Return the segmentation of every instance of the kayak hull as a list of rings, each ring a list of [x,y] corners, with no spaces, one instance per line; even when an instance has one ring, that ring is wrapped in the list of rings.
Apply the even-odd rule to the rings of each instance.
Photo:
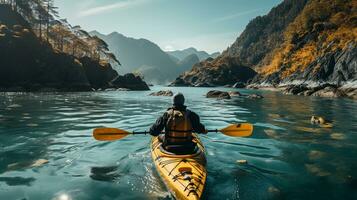
[[[194,154],[190,155],[175,155],[164,151],[161,146],[161,142],[159,141],[158,137],[153,137],[151,143],[151,152],[154,163],[157,171],[165,185],[175,199],[180,200],[196,200],[201,199],[204,191],[207,174],[206,167],[206,163],[205,150],[202,144],[196,134],[193,140],[197,145],[198,149]]]

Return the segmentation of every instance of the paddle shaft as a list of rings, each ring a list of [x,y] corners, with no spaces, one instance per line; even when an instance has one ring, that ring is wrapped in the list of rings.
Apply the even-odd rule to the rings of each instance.
[[[132,135],[141,135],[139,134],[146,135],[151,133],[148,131],[141,131],[139,132],[132,132]],[[215,132],[216,133],[221,131],[217,129],[213,130],[209,130],[206,132]],[[164,133],[163,131],[162,133]]]

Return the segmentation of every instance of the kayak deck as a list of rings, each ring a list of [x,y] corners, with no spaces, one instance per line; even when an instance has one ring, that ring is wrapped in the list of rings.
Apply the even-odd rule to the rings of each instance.
[[[205,166],[206,165],[205,150],[202,144],[195,134],[193,141],[197,144],[198,150],[195,154],[189,155],[176,155],[164,152],[161,147],[161,143],[157,137],[153,137],[151,145],[151,151],[153,160],[156,168],[160,176],[168,189],[175,198],[179,200],[197,200],[201,198],[204,190],[206,179],[207,174]]]

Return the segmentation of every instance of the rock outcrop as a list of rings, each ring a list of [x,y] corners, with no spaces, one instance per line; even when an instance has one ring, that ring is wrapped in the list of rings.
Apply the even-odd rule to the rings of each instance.
[[[50,46],[41,42],[33,32],[29,24],[20,15],[13,11],[6,5],[0,5],[0,90],[5,91],[37,91],[44,88],[53,88],[54,90],[77,91],[89,91],[91,86],[87,78],[82,64],[76,58],[63,53],[54,52]]]
[[[54,50],[50,44],[38,38],[27,21],[18,13],[12,10],[10,6],[0,4],[0,91],[11,91],[15,92],[22,91],[39,91],[43,92],[62,91],[81,91],[104,90],[108,88],[126,88],[134,90],[148,90],[148,87],[142,79],[131,74],[119,76],[109,63],[86,57],[79,58]]]
[[[150,90],[150,89],[146,83],[142,80],[140,76],[137,76],[131,73],[121,76],[120,75],[111,82],[112,86],[116,88],[126,88],[126,89],[139,91]]]
[[[224,99],[231,99],[231,97],[229,93],[227,92],[215,90],[211,90],[213,91],[209,91],[206,95],[207,98],[211,98]]]
[[[169,90],[165,90],[167,91],[160,91],[151,93],[150,96],[173,96],[173,92]]]
[[[257,73],[252,69],[241,64],[237,59],[233,58],[229,58],[221,57],[221,59],[214,60],[201,62],[193,66],[192,70],[183,74],[176,79],[170,86],[194,86],[198,87],[203,86],[220,86],[228,84],[234,85],[237,81],[245,83],[249,80],[253,78]]]
[[[297,93],[301,95],[307,95],[335,97],[348,97],[355,98],[355,91],[357,87],[357,13],[357,4],[352,0],[322,0],[318,1],[310,0],[285,0],[273,9],[265,16],[260,16],[251,21],[247,26],[245,30],[231,46],[217,58],[213,60],[207,60],[196,65],[192,70],[181,75],[172,85],[194,86],[198,82],[204,82],[209,84],[221,86],[238,82],[249,83],[248,88],[274,87],[285,91],[294,94],[299,90],[305,90]],[[239,79],[236,73],[229,73],[232,69],[244,66],[254,69],[257,73],[254,77],[247,76],[246,81]],[[327,84],[333,85],[329,88],[323,87]]]

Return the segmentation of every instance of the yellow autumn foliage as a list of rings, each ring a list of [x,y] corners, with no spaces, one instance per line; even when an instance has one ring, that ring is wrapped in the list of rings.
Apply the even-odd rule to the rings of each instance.
[[[263,65],[259,71],[264,75],[268,75],[278,71],[284,66],[284,70],[282,73],[282,78],[288,77],[295,72],[305,70],[314,60],[328,52],[332,52],[338,49],[345,49],[352,41],[357,42],[357,27],[356,23],[357,15],[357,1],[353,0],[318,0],[314,1],[310,1],[305,7],[300,15],[288,26],[284,32],[284,42],[280,47],[276,49],[264,59]],[[293,41],[312,33],[314,31],[318,31],[318,36],[316,40],[310,39],[303,45],[297,46]],[[319,31],[314,28],[321,24],[323,25],[327,24],[334,27],[332,28],[327,28]]]

